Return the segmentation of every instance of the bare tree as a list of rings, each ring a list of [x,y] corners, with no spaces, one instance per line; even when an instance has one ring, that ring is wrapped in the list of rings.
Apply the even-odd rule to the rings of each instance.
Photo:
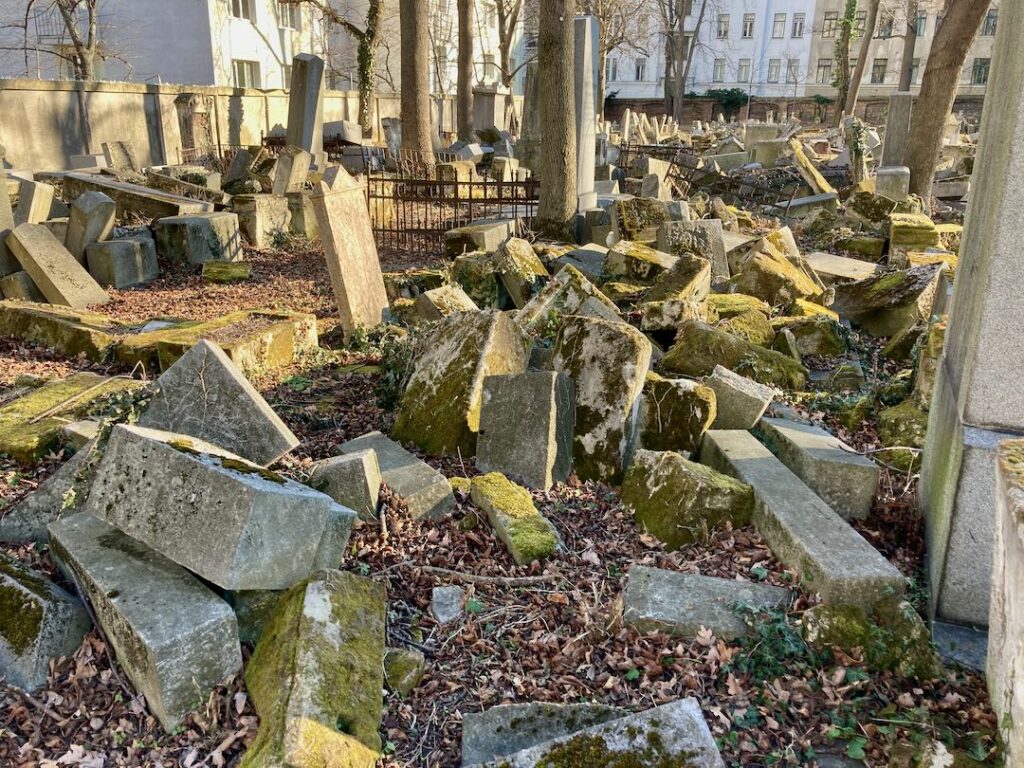
[[[502,84],[506,89],[505,116],[507,125],[511,131],[517,127],[512,86],[514,79],[520,70],[533,60],[532,57],[525,57],[513,67],[512,52],[516,39],[518,30],[523,21],[523,0],[494,0],[498,27],[499,63]]]
[[[915,102],[907,145],[906,165],[911,169],[911,191],[926,199],[930,198],[934,174],[940,151],[945,122],[952,109],[964,63],[989,7],[990,0],[946,0],[945,13],[941,18],[932,45],[923,77],[920,95]]]
[[[836,102],[838,107],[835,118],[835,124],[839,125],[850,88],[851,84],[850,61],[850,54],[851,44],[856,35],[856,28],[857,0],[846,0],[844,11],[839,23],[840,24],[839,35],[836,46],[837,71],[835,77],[835,85],[838,91]],[[865,34],[870,36],[871,30],[866,30]]]
[[[544,0],[540,6],[538,46],[539,82],[544,84],[539,93],[539,118],[542,129],[542,141],[539,149],[540,193],[536,226],[539,232],[554,239],[573,240],[577,198],[574,81],[574,15],[573,0]]]
[[[880,8],[880,0],[868,0],[865,24],[865,30],[862,37],[857,63],[855,67],[848,86],[848,92],[845,105],[839,104],[840,110],[844,106],[846,114],[854,115],[864,73],[869,56],[870,47]]]
[[[431,168],[433,164],[433,144],[431,134],[431,106],[429,68],[430,64],[429,35],[429,6],[421,0],[399,0],[402,54],[401,75],[401,102],[402,148],[416,152],[418,161]]]
[[[459,139],[468,142],[473,140],[473,91],[474,69],[473,65],[474,45],[474,0],[458,0],[458,74],[456,108],[457,112],[457,134]]]
[[[1,25],[7,29],[16,30],[23,40],[20,45],[5,46],[3,50],[16,51],[24,55],[26,73],[30,70],[29,56],[32,51],[39,53],[40,49],[30,44],[30,28],[40,15],[54,14],[58,24],[64,31],[62,36],[70,45],[47,47],[41,51],[65,63],[75,80],[94,81],[97,75],[97,62],[105,59],[120,58],[102,45],[99,24],[99,9],[102,0],[26,0],[23,13]]]
[[[591,15],[597,18],[600,30],[599,51],[598,92],[601,98],[601,104],[597,105],[599,114],[603,115],[604,95],[606,91],[606,63],[608,54],[612,51],[626,48],[647,55],[648,26],[650,22],[649,0],[576,0],[577,13]]]

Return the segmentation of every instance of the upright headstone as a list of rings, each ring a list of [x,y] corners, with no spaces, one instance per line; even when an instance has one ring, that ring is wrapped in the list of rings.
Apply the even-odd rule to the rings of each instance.
[[[578,16],[574,23],[575,39],[574,54],[577,178],[578,211],[584,211],[596,207],[597,199],[594,187],[596,159],[597,116],[599,105],[598,89],[600,66],[599,41],[599,24],[595,16]]]
[[[1001,65],[994,69],[989,91],[1000,95],[985,104],[974,174],[976,188],[986,193],[971,195],[960,253],[964,254],[958,272],[971,278],[956,281],[945,342],[932,401],[922,470],[921,501],[925,519],[933,611],[941,618],[955,622],[983,625],[988,624],[996,511],[996,448],[1003,440],[1024,435],[1024,379],[1019,375],[1024,363],[1024,313],[1019,312],[1019,298],[1024,286],[1024,261],[1020,247],[1019,214],[1024,208],[1024,188],[1017,182],[1024,170],[1024,48],[1018,43],[1024,36],[1024,5],[1010,4],[1000,21],[993,56]]]
[[[622,119],[622,143],[626,144],[630,143],[633,125],[633,115],[631,110],[628,107],[624,112]]]
[[[81,263],[85,262],[86,248],[93,244],[107,239],[113,230],[117,206],[114,200],[102,192],[91,191],[80,196],[72,202],[65,243],[65,248]]]
[[[323,168],[325,164],[323,148],[323,125],[324,59],[311,54],[299,54],[293,58],[289,97],[289,110],[286,142],[288,146],[297,147],[309,152],[318,168]]]
[[[0,278],[22,270],[20,264],[9,250],[6,244],[7,237],[15,225],[13,212],[7,192],[7,175],[5,170],[0,166]]]
[[[364,188],[353,180],[347,173],[341,169],[332,188],[321,182],[320,188],[311,197],[316,215],[329,271],[344,332],[349,333],[359,328],[370,328],[382,322],[389,305],[365,198]]]
[[[40,224],[48,219],[56,189],[51,185],[40,182],[22,180],[20,187],[20,195],[18,205],[14,215],[15,223],[20,224]]]
[[[911,115],[915,97],[913,93],[900,91],[890,95],[885,137],[883,146],[881,166],[900,166],[904,165],[907,142],[909,136]]]

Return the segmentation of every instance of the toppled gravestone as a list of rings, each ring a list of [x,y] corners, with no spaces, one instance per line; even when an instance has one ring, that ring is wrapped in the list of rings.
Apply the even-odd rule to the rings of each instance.
[[[80,196],[72,202],[65,241],[65,247],[80,263],[84,263],[87,247],[92,244],[106,240],[113,230],[117,206],[114,200],[102,192],[92,191]]]
[[[623,717],[627,713],[620,709],[599,704],[557,704],[532,702],[528,703],[499,705],[478,713],[468,712],[463,715],[462,754],[462,766],[469,766],[500,758],[539,744],[570,735],[582,729]]]
[[[511,238],[497,247],[494,256],[495,268],[512,303],[517,308],[523,308],[549,278],[548,272],[528,241],[518,238]]]
[[[636,406],[642,392],[652,353],[651,343],[643,334],[625,323],[575,316],[566,318],[556,339],[552,364],[554,370],[569,374],[576,386],[576,426],[574,442],[574,466],[580,478],[618,482],[635,440]]]
[[[228,212],[218,212],[184,215],[162,218],[155,223],[156,237],[159,253],[169,260],[198,265],[210,262],[234,262],[243,259],[243,252],[238,214]]]
[[[797,390],[804,388],[807,378],[807,371],[800,363],[782,354],[762,347],[696,320],[686,320],[680,326],[676,343],[661,361],[662,367],[668,371],[688,376],[704,376],[712,374],[716,366],[720,365],[742,375],[746,375],[762,384]]]
[[[106,241],[90,244],[86,249],[86,261],[90,273],[99,285],[120,290],[146,284],[158,278],[160,273],[154,241],[148,238]]]
[[[672,268],[677,258],[640,243],[627,240],[621,240],[609,249],[605,265],[605,274],[610,277],[644,281],[651,281]]]
[[[406,450],[400,445],[379,432],[372,432],[342,444],[341,449],[345,455],[355,455],[371,449],[376,455],[381,477],[386,485],[403,500],[409,513],[414,519],[439,517],[455,506],[455,500],[451,484],[441,473]]]
[[[92,623],[87,613],[79,601],[40,575],[5,557],[0,555],[0,660],[0,675],[6,683],[29,692],[47,683],[50,660],[73,655]]]
[[[821,295],[821,291],[817,284],[806,274],[794,265],[782,254],[767,244],[762,244],[763,250],[755,252],[743,263],[739,271],[730,279],[730,288],[734,291],[762,299],[772,306],[788,306],[798,299]]]
[[[14,229],[7,237],[7,246],[38,288],[50,303],[68,306],[79,309],[109,302],[110,297],[66,248],[45,226],[34,224],[22,224]]]
[[[649,372],[646,377],[640,409],[639,422],[639,443],[643,448],[651,450],[669,450],[692,452],[698,448],[703,435],[711,426],[717,415],[716,396],[714,390],[695,381],[687,379],[667,379],[653,372]]]
[[[420,348],[410,380],[400,403],[392,435],[398,440],[412,442],[430,454],[473,456],[475,452],[484,379],[489,375],[520,373],[526,370],[527,358],[526,335],[507,314],[491,310],[477,313],[461,313],[450,316],[433,331]]]
[[[758,610],[785,608],[792,596],[790,590],[774,586],[634,565],[630,570],[622,599],[622,622],[644,633],[658,631],[693,639],[703,627],[711,630],[715,636],[727,642],[746,634],[747,626],[740,613],[743,608]]]
[[[754,496],[750,486],[703,465],[692,462],[675,452],[638,450],[625,474],[622,487],[622,503],[633,511],[635,520],[640,526],[666,544],[667,549],[675,550],[699,540],[710,531],[725,521],[736,527],[748,524],[753,510]]]
[[[325,493],[340,504],[356,511],[357,515],[364,520],[376,519],[380,487],[382,480],[380,467],[375,449],[370,448],[319,461],[315,464],[308,483],[313,488]]]
[[[314,490],[284,478],[196,438],[134,426],[118,425],[113,429],[84,510],[111,523],[129,535],[225,590],[266,590],[286,588],[309,575],[314,569],[338,565],[345,552],[355,513]]]
[[[242,662],[235,616],[227,604],[184,569],[90,514],[80,514],[50,524],[51,549],[64,574],[81,587],[116,655],[119,664],[165,730],[170,731],[206,702],[210,690],[241,669]]]
[[[876,274],[872,277],[836,287],[836,299],[833,308],[875,337],[892,336],[919,321],[929,317],[941,275],[941,267],[934,265],[926,265],[904,270],[893,270]]]
[[[724,763],[696,699],[686,698],[590,727],[545,743],[527,748],[485,764],[490,768],[542,768],[561,765],[575,766],[614,765],[614,761],[634,760],[636,765],[684,765],[688,768],[724,768]]]
[[[767,410],[775,396],[775,390],[769,387],[735,373],[720,365],[716,365],[711,375],[705,379],[705,384],[716,393],[717,410],[713,428],[717,430],[741,429],[746,430],[754,428]]]
[[[559,547],[559,538],[553,526],[536,508],[528,491],[510,481],[502,473],[493,472],[474,477],[471,482],[471,497],[474,504],[484,511],[493,530],[508,550],[518,565],[527,565],[535,561],[552,556]]]
[[[418,317],[428,321],[439,321],[452,314],[459,312],[478,312],[479,308],[459,285],[445,285],[421,293],[415,300],[414,308]]]
[[[657,232],[657,250],[673,255],[692,254],[706,259],[711,262],[712,278],[716,280],[728,279],[730,275],[721,220],[713,219],[693,221],[672,221],[661,224]]]
[[[325,569],[293,587],[281,598],[251,657],[245,673],[246,685],[261,722],[257,736],[243,760],[248,768],[270,768],[274,766],[345,766],[349,768],[373,768],[383,746],[379,735],[384,681],[383,671],[387,598],[385,585],[352,573]]]
[[[218,346],[206,340],[201,340],[161,375],[156,382],[156,391],[149,405],[139,418],[138,426],[191,436],[210,443],[262,466],[268,466],[298,445],[299,441],[258,392]]]
[[[653,286],[644,293],[643,298],[644,303],[673,300],[686,300],[698,302],[704,301],[709,296],[711,285],[711,264],[707,259],[691,254],[684,254],[674,258],[674,263],[670,268],[659,275]]]
[[[573,382],[568,376],[554,372],[533,371],[514,375],[488,376],[484,381],[476,461],[477,468],[485,472],[498,471],[530,487],[547,490],[556,482],[564,482],[571,472],[575,413],[575,399]]]
[[[568,263],[516,314],[516,322],[525,329],[532,332],[542,329],[552,316],[571,315],[600,318],[617,322],[621,316],[615,304],[606,296],[577,269]]]

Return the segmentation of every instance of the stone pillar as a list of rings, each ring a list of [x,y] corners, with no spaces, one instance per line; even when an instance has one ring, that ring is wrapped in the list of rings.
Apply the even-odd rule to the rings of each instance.
[[[599,24],[595,16],[581,16],[575,18],[575,57],[574,61],[577,161],[578,211],[584,211],[596,207],[597,199],[595,190],[596,142],[596,127],[598,103],[599,61]]]
[[[524,94],[520,137],[515,148],[516,156],[520,159],[522,166],[536,171],[534,162],[541,133],[539,119],[538,90],[538,63],[535,59],[526,65],[524,84]]]
[[[881,166],[904,166],[907,139],[909,135],[912,110],[915,97],[911,92],[897,92],[890,95],[885,137],[883,146]]]
[[[289,107],[287,133],[287,145],[303,149],[311,154],[317,167],[321,169],[326,165],[323,146],[324,59],[311,54],[298,54],[293,60],[289,97]]]
[[[922,468],[921,503],[925,518],[933,612],[945,620],[982,625],[988,624],[996,502],[996,446],[1003,440],[1024,434],[1024,315],[1020,310],[1020,298],[1024,289],[1024,252],[1020,247],[1020,213],[1024,208],[1024,187],[1018,182],[1024,175],[1024,48],[1018,43],[1024,36],[1024,4],[1005,4],[992,57],[997,60],[989,92],[1000,97],[986,100],[974,173],[975,190],[969,203],[944,352],[940,360]]]

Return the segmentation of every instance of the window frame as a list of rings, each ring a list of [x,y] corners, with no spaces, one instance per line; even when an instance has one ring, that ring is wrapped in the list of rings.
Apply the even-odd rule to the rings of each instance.
[[[833,75],[834,61],[832,57],[826,58],[819,58],[817,63],[815,80],[816,84],[823,85],[832,85],[833,79]]]
[[[987,13],[983,21],[979,35],[985,37],[991,37],[995,36],[998,24],[998,8],[990,8]]]
[[[737,82],[742,83],[750,83],[752,75],[752,60],[749,58],[742,58],[738,60],[737,71]],[[744,68],[745,70],[745,78],[744,75]]]
[[[262,73],[259,61],[240,59],[232,59],[232,65],[234,84],[234,88],[247,89],[258,89],[262,87]],[[239,76],[240,72],[246,73],[244,79],[251,82],[242,83]]]
[[[838,11],[832,11],[823,13],[821,36],[823,38],[831,39],[836,37],[838,29],[839,17]]]
[[[975,57],[972,62],[970,81],[970,85],[977,86],[987,86],[991,73],[991,57]],[[984,73],[983,77],[979,78],[980,71]]]
[[[229,0],[229,10],[232,18],[243,19],[255,24],[256,22],[256,7],[253,0]]]
[[[773,58],[768,60],[768,67],[766,79],[766,82],[775,84],[780,82],[781,78],[782,64],[782,59],[778,58]]]
[[[753,39],[756,23],[756,13],[744,13],[741,31],[741,39]]]
[[[787,85],[799,83],[799,58],[789,58],[786,62],[786,83]]]
[[[725,74],[726,60],[723,58],[716,58],[713,63],[712,83],[721,83],[725,81]]]
[[[784,12],[782,13],[775,13],[773,18],[772,35],[772,39],[784,39],[788,20],[788,14]]]
[[[719,13],[716,24],[716,33],[717,39],[728,39],[730,32],[730,14],[726,13]]]
[[[870,79],[870,84],[875,85],[884,85],[886,77],[888,74],[888,63],[889,59],[886,57],[873,58]],[[879,66],[880,62],[882,66],[880,76],[879,73]]]
[[[791,28],[791,39],[801,39],[805,36],[806,22],[806,13],[794,13]]]
[[[634,82],[646,82],[646,77],[648,69],[649,59],[646,57],[638,57],[634,59]]]

